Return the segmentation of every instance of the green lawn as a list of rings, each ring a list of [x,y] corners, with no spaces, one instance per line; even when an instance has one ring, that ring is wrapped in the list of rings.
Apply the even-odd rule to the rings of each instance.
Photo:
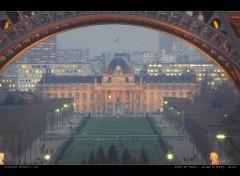
[[[146,118],[90,118],[86,123],[82,129],[79,134],[84,135],[147,135],[154,134]]]
[[[86,141],[84,141],[74,140],[68,148],[65,153],[63,158],[64,158],[61,162],[61,164],[77,164],[77,165],[82,163],[83,157],[87,162],[89,159],[89,154],[93,148],[95,155],[100,145],[103,147],[105,155],[107,155],[107,151],[110,145],[113,144],[117,147],[118,152],[118,156],[121,157],[125,146],[127,146],[132,158],[134,158],[138,160],[140,153],[141,148],[143,145],[147,153],[149,161],[149,164],[167,164],[167,162],[166,157],[161,148],[161,147],[157,141],[137,141],[131,142],[133,141],[115,142],[111,141],[99,142],[92,142],[89,147]]]
[[[82,164],[83,157],[87,162],[89,159],[89,154],[93,148],[95,155],[100,145],[102,145],[106,155],[110,145],[114,143],[117,148],[120,159],[123,151],[126,145],[132,157],[138,160],[140,153],[141,147],[144,146],[149,160],[149,164],[168,164],[166,157],[166,153],[164,153],[158,141],[118,141],[120,142],[114,141],[91,141],[91,144],[89,146],[88,141],[81,141],[76,138],[66,149],[63,155],[63,159],[59,164]],[[150,135],[154,134],[154,133],[147,119],[148,118],[89,118],[84,125],[78,135]],[[61,149],[61,146],[57,153],[53,156],[52,161],[54,161],[54,159]]]

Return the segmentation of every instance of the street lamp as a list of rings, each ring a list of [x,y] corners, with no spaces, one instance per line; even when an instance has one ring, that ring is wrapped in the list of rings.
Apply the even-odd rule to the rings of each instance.
[[[215,136],[217,137],[215,138],[222,140],[226,138],[227,137],[223,134],[219,134]]]
[[[59,118],[59,114],[60,110],[58,109],[55,110],[55,111],[57,114],[57,123],[56,125],[57,129],[57,133],[58,131],[58,126]]]
[[[48,154],[44,156],[45,161],[46,163],[49,159],[50,161],[50,154],[49,156]]]
[[[69,121],[69,109],[70,105],[64,104],[64,108],[67,109],[65,111],[65,115],[67,119],[68,123]],[[63,124],[63,123],[62,121],[62,126]],[[63,119],[61,120],[63,121]]]
[[[217,136],[216,134],[216,138],[222,141],[226,138],[226,135],[222,134],[218,134]],[[222,150],[223,144],[224,143],[220,142],[220,151],[222,155]]]
[[[167,157],[169,161],[169,163],[170,165],[173,158],[173,156],[170,152],[167,156]]]

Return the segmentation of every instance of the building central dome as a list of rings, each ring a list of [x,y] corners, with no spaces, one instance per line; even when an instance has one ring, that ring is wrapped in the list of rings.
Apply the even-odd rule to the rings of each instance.
[[[106,70],[106,74],[107,73],[111,74],[115,72],[115,70],[120,71],[121,69],[122,73],[133,73],[131,66],[130,66],[126,60],[122,58],[121,54],[115,54],[114,58],[109,64]]]

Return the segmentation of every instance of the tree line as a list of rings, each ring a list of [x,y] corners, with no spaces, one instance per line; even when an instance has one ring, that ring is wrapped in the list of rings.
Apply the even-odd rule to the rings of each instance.
[[[125,147],[125,148],[121,156],[122,157],[120,157],[116,147],[113,143],[109,148],[106,154],[105,153],[101,145],[99,147],[96,153],[95,153],[93,149],[92,150],[90,153],[88,160],[86,160],[83,157],[82,164],[114,164],[112,165],[117,164],[149,164],[149,160],[146,152],[144,147],[141,147],[140,155],[138,159],[132,157],[127,147]]]

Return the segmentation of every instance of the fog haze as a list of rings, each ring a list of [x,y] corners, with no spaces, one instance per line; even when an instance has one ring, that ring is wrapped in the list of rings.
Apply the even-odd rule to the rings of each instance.
[[[73,30],[57,35],[58,48],[65,49],[89,49],[91,58],[97,55],[101,55],[101,53],[108,52],[116,52],[119,43],[119,51],[122,52],[143,51],[159,52],[159,32],[154,30],[141,27],[126,25],[97,25],[95,26],[85,27]],[[116,41],[116,40],[118,38],[118,45]]]

